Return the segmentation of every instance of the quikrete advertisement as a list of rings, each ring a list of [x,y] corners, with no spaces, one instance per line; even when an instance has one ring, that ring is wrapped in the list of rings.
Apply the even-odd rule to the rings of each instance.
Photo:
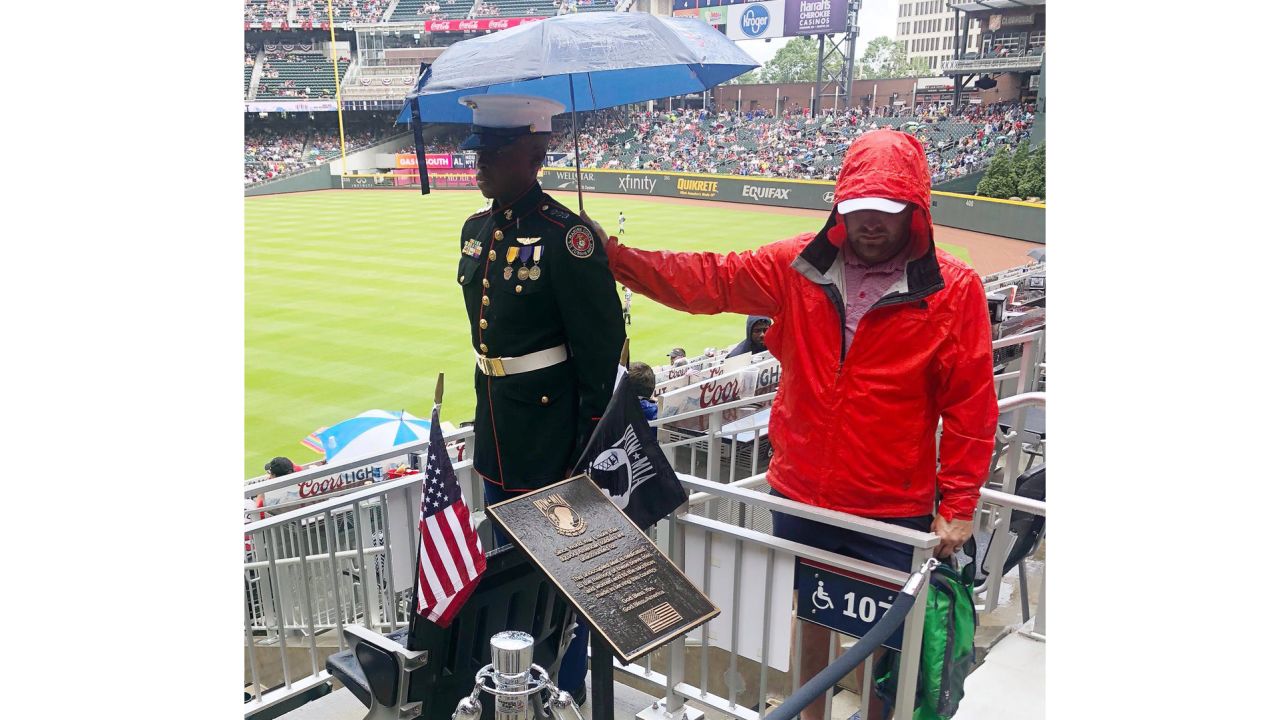
[[[677,193],[682,196],[689,197],[717,199],[719,181],[694,178],[679,177],[676,182]]]

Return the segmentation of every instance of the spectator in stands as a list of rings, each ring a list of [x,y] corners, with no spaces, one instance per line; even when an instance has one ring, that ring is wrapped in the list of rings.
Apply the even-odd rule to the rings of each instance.
[[[772,322],[768,317],[752,315],[747,317],[746,326],[746,338],[728,352],[727,357],[733,357],[744,354],[751,355],[767,351],[765,335]]]
[[[654,372],[650,366],[642,362],[632,362],[628,367],[628,380],[632,390],[636,393],[646,420],[651,421],[657,418],[657,406],[653,398],[656,385]]]
[[[769,344],[787,379],[774,405],[769,429],[774,451],[767,478],[774,493],[793,501],[862,516],[941,537],[934,555],[947,558],[971,536],[973,516],[992,452],[997,417],[989,323],[983,284],[972,268],[935,247],[931,218],[929,171],[921,143],[903,132],[883,130],[865,134],[849,146],[837,180],[832,211],[822,229],[740,253],[639,251],[608,238],[605,253],[617,281],[672,308],[704,315],[730,311],[775,317]],[[912,550],[907,546],[775,512],[773,535],[905,572],[912,572]],[[829,630],[802,622],[801,682],[807,681],[827,664]],[[821,718],[823,705],[818,699],[801,717]],[[884,717],[880,701],[873,697],[870,717]],[[602,238],[599,223],[584,218]],[[935,445],[940,420],[942,440]]]

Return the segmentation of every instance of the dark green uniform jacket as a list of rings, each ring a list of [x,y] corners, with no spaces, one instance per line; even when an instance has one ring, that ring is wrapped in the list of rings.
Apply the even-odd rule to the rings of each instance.
[[[467,219],[462,230],[458,281],[462,288],[475,351],[488,358],[516,357],[565,344],[571,356],[568,361],[542,369],[501,377],[475,371],[476,405],[474,464],[478,473],[507,490],[534,490],[563,479],[582,452],[612,393],[624,337],[621,308],[602,245],[578,216],[544,193],[537,182],[511,206],[483,211]]]

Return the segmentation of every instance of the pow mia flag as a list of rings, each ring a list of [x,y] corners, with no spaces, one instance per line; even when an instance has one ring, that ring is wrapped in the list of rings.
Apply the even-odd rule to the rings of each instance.
[[[687,500],[687,494],[661,450],[653,431],[649,426],[624,370],[619,367],[619,377],[612,397],[572,474],[586,473],[637,526],[646,530]]]

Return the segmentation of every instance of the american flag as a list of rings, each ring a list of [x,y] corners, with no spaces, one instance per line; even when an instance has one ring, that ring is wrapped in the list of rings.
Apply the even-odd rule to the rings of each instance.
[[[472,592],[486,568],[486,559],[479,540],[472,526],[469,512],[444,445],[437,404],[433,411],[425,472],[423,477],[417,588],[417,612],[438,625],[447,626]]]

